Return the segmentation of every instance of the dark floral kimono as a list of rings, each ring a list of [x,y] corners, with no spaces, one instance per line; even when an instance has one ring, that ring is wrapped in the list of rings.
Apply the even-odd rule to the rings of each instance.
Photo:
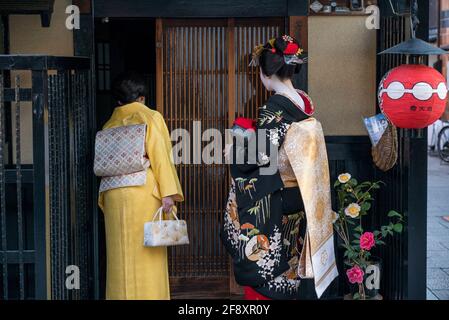
[[[257,122],[258,131],[263,130],[262,142],[258,141],[258,146],[266,146],[265,150],[257,149],[257,161],[230,165],[232,183],[221,233],[222,241],[233,259],[235,278],[238,284],[251,287],[262,295],[272,299],[300,299],[315,298],[313,280],[299,280],[296,271],[306,228],[304,209],[299,187],[285,187],[277,166],[277,156],[270,155],[270,147],[277,150],[281,147],[290,124],[307,119],[313,112],[313,106],[309,97],[301,91],[299,92],[305,102],[305,111],[283,95],[275,94],[259,110]],[[261,174],[261,170],[273,164],[277,167],[271,175]],[[234,162],[239,151],[234,144],[233,150]]]

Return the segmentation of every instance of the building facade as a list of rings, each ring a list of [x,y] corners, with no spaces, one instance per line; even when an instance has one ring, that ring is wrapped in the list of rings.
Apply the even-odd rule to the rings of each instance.
[[[2,101],[2,195],[0,260],[2,265],[1,296],[5,298],[50,299],[102,298],[104,294],[105,254],[102,214],[96,205],[97,182],[91,171],[93,136],[114,109],[110,92],[110,80],[123,70],[136,70],[145,74],[150,89],[148,95],[149,106],[162,113],[170,129],[183,128],[193,132],[193,122],[200,124],[202,129],[216,128],[223,132],[237,115],[253,116],[268,94],[263,90],[257,71],[248,67],[252,48],[276,35],[288,33],[298,38],[309,58],[309,63],[295,79],[295,85],[309,93],[317,108],[316,116],[323,124],[329,156],[332,180],[343,172],[349,172],[359,180],[378,179],[388,184],[377,196],[371,226],[384,222],[387,210],[394,209],[405,214],[408,226],[402,236],[396,236],[377,254],[383,258],[382,293],[386,299],[425,298],[426,223],[426,132],[422,130],[399,130],[399,160],[396,166],[384,174],[372,164],[370,142],[360,118],[377,114],[376,87],[383,74],[391,68],[406,61],[402,56],[378,56],[377,53],[410,37],[407,13],[395,15],[387,1],[372,2],[380,7],[379,29],[369,29],[366,22],[372,14],[353,10],[347,13],[315,14],[309,9],[310,1],[288,0],[229,1],[203,0],[186,3],[181,1],[99,0],[72,1],[64,0],[49,1],[39,0],[32,5],[25,0],[2,5],[2,50],[5,55],[0,57]],[[177,167],[187,198],[178,210],[189,223],[191,246],[170,250],[170,272],[173,297],[206,297],[227,298],[242,291],[234,282],[229,259],[219,241],[218,232],[228,191],[229,180],[226,164],[207,165],[200,163]],[[418,37],[430,40],[429,1],[420,1],[420,24]],[[80,267],[81,289],[67,289],[65,282],[70,266]],[[73,4],[81,11],[79,29],[68,30],[65,23],[72,12],[68,7]],[[340,299],[347,288],[342,276],[332,289],[331,298]],[[407,1],[393,1],[396,9],[407,8]],[[23,58],[17,54],[45,56]]]

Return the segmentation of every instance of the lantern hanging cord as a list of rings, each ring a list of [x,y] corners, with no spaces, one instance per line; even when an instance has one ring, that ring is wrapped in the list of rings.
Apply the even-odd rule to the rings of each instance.
[[[417,0],[412,0],[411,5],[411,17],[410,15],[411,23],[411,28],[412,36],[414,39],[416,35],[416,31],[420,22],[418,16],[418,4]]]
[[[408,14],[409,13],[402,13],[402,14],[396,11],[392,2],[392,0],[389,0],[390,6],[392,11],[394,15],[399,16],[404,16]]]
[[[411,0],[410,5],[410,22],[411,34],[412,38],[416,38],[416,31],[420,22],[418,18],[418,5],[417,0]],[[396,11],[392,2],[392,0],[389,0],[390,6],[392,11],[394,15],[399,16],[404,16],[408,14],[406,13],[402,14]]]

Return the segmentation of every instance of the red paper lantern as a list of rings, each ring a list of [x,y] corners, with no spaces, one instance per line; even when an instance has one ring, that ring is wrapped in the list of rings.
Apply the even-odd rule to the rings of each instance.
[[[445,78],[436,70],[427,66],[421,65],[402,65],[389,71],[384,77],[380,83],[378,92],[379,104],[382,111],[391,122],[396,126],[400,128],[424,128],[430,125],[440,118],[445,109],[447,97],[447,88]]]

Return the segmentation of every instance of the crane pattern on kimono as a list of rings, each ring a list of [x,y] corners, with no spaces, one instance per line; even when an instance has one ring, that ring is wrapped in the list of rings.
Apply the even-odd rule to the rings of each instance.
[[[268,263],[274,265],[279,264],[280,259],[281,241],[280,243],[281,233],[277,226],[269,240],[267,236],[260,233],[258,221],[269,218],[268,214],[270,210],[270,194],[256,202],[256,206],[248,210],[250,215],[256,215],[256,222],[253,224],[249,222],[241,224],[238,213],[235,193],[236,185],[234,181],[232,181],[225,212],[224,223],[224,231],[226,232],[227,240],[231,245],[236,253],[238,260],[247,259],[256,262],[260,260],[269,253],[272,253],[273,261]],[[263,216],[263,218],[258,217]]]
[[[291,294],[297,291],[299,286],[300,281],[296,273],[299,258],[300,248],[303,244],[303,240],[299,233],[300,222],[305,218],[304,212],[301,212],[284,216],[282,220],[282,231],[276,224],[269,238],[260,233],[256,226],[250,223],[240,224],[235,195],[236,183],[232,180],[231,186],[226,207],[224,221],[224,230],[226,233],[228,242],[230,243],[236,253],[237,260],[246,259],[255,262],[258,267],[258,273],[267,281],[263,286],[273,289],[277,292],[282,292]],[[284,246],[290,257],[289,263],[290,269],[276,277],[273,277],[274,268],[280,264],[282,246]],[[269,195],[255,203],[260,208],[252,210],[250,214],[258,216],[263,212],[269,211]]]

